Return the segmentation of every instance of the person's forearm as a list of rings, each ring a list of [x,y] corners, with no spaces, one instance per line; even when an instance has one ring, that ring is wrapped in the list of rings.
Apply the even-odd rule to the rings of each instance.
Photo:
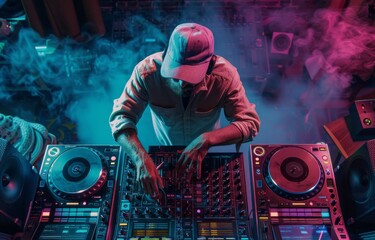
[[[154,197],[159,197],[159,188],[164,188],[163,182],[161,178],[158,173],[158,170],[155,166],[152,159],[148,154],[139,140],[135,129],[126,129],[117,136],[117,142],[123,147],[125,151],[135,164],[137,173],[136,177],[136,181],[139,181],[143,189],[144,193],[148,194]]]
[[[202,162],[208,152],[210,147],[214,146],[231,144],[238,143],[242,142],[243,138],[241,131],[234,125],[230,124],[228,126],[204,133],[200,135],[196,138],[185,148],[176,164],[176,169],[179,174],[185,174],[193,169],[196,169],[197,178],[200,179],[201,175],[202,166]],[[238,152],[238,147],[236,147],[236,148]]]
[[[242,142],[243,138],[242,134],[238,128],[232,124],[222,128],[216,129],[212,131],[204,133],[203,135],[206,140],[209,147],[213,146],[224,145],[232,144]]]
[[[146,150],[145,150],[138,137],[135,129],[129,128],[130,129],[126,129],[120,133],[120,134],[117,138],[117,142],[122,146],[124,150],[136,165],[142,163],[146,159],[148,154]]]

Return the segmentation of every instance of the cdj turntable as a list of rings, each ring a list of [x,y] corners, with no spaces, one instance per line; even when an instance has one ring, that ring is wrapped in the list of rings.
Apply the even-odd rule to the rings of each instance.
[[[206,240],[210,239],[233,240],[237,239],[242,240],[250,239],[250,222],[246,188],[243,157],[242,153],[208,153],[202,164],[202,180],[193,179],[190,183],[184,176],[177,176],[175,166],[183,148],[175,146],[162,147],[150,146],[149,153],[156,165],[161,167],[158,170],[165,186],[159,199],[153,199],[142,191],[135,181],[136,173],[135,167],[129,159],[124,160],[124,173],[121,180],[121,189],[119,199],[118,213],[114,235],[116,240],[139,240],[143,239],[162,240]]]
[[[25,239],[75,239],[79,240],[90,239],[111,239],[113,234],[114,219],[117,211],[112,207],[117,205],[116,198],[116,194],[118,183],[118,178],[121,162],[121,150],[119,146],[95,145],[48,145],[43,160],[40,171],[40,180],[35,196],[32,210],[27,225],[25,233]]]
[[[279,239],[283,240],[304,239],[328,240],[333,239],[350,239],[344,224],[329,152],[327,144],[303,144],[301,145],[251,145],[250,150],[253,187],[253,225],[256,239]]]

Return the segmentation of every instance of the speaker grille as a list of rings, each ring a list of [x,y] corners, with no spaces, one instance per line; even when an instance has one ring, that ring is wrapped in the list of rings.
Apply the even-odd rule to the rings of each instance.
[[[0,232],[8,234],[12,234],[23,231],[29,213],[36,189],[38,178],[38,174],[32,170],[32,166],[14,146],[4,139],[0,139],[0,177],[1,181],[0,188]]]
[[[375,173],[375,138],[374,140],[370,140],[367,142],[367,146],[370,160],[371,160],[372,166]]]

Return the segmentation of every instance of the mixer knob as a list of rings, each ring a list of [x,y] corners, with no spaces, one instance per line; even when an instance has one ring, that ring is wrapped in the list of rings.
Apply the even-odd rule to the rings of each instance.
[[[242,210],[239,212],[240,216],[246,216],[246,211],[244,210]]]
[[[229,198],[225,203],[226,206],[230,206],[232,202],[231,198],[230,200]]]
[[[124,218],[128,220],[129,218],[129,214],[127,212],[123,212],[122,215]]]
[[[164,216],[164,213],[162,209],[161,208],[157,208],[157,210],[156,211],[158,215],[163,216]]]
[[[336,217],[335,221],[335,225],[337,225],[341,223],[342,217],[343,216],[340,216]]]
[[[230,208],[227,208],[223,209],[223,212],[225,216],[230,216],[231,212],[231,209]]]
[[[247,230],[244,228],[240,230],[241,235],[247,235]]]
[[[240,172],[241,171],[237,170],[234,176],[236,178],[240,177]]]
[[[240,165],[238,161],[237,159],[233,168],[233,170],[235,170],[239,169]]]
[[[211,212],[211,209],[210,208],[206,208],[205,213],[206,216],[210,216]]]
[[[220,197],[220,192],[218,191],[217,190],[214,194],[214,198],[216,198]]]
[[[136,207],[135,206],[134,211],[138,216],[140,214],[140,210]]]
[[[237,185],[237,190],[241,190],[242,189],[242,185],[243,184],[239,183],[235,185]]]
[[[217,178],[219,176],[219,172],[217,171],[215,171],[213,175],[214,178]]]
[[[33,207],[35,207],[40,206],[40,202],[38,200],[34,200],[36,201],[33,201]]]
[[[44,195],[44,192],[42,190],[38,190],[36,193],[37,196],[40,197]]]
[[[103,209],[103,213],[104,212],[108,214],[110,211],[108,207],[104,207]]]
[[[231,192],[228,192],[224,195],[224,199],[227,199],[231,197]]]
[[[168,208],[167,211],[169,215],[172,215],[173,212],[171,208]]]
[[[242,199],[243,196],[241,191],[239,191],[237,197],[238,200]]]
[[[205,178],[202,180],[203,185],[204,183],[206,186],[209,182],[209,177]]]
[[[130,200],[131,200],[131,195],[129,193],[125,193],[125,199]]]
[[[224,179],[223,183],[227,185],[228,184],[230,183],[230,178],[228,177]]]
[[[132,179],[129,178],[126,180],[127,184],[132,185],[133,185],[133,183]]]
[[[214,215],[218,216],[219,214],[220,216],[221,210],[220,212],[220,208],[218,208],[214,210]]]
[[[184,217],[188,217],[192,216],[192,214],[191,210],[185,210],[183,214]]]
[[[205,199],[208,197],[208,193],[206,190],[204,193],[203,191],[202,198]]]
[[[132,171],[128,171],[127,173],[127,177],[130,178],[134,177],[134,175]]]
[[[144,212],[146,212],[144,213],[149,215],[153,212],[147,207],[146,207]]]
[[[100,216],[103,223],[107,224],[108,222],[108,217],[106,215],[102,215]]]
[[[131,169],[135,169],[135,165],[132,161],[128,161],[128,168]]]

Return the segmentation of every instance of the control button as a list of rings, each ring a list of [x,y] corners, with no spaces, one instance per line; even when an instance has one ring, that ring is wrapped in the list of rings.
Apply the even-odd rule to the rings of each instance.
[[[341,216],[337,216],[339,217],[336,217],[335,221],[335,225],[338,225],[341,221],[342,217]]]

